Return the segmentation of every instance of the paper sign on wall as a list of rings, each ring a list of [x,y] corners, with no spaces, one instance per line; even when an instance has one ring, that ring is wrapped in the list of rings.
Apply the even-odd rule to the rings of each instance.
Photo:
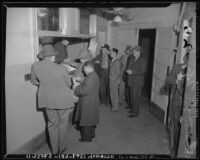
[[[91,40],[89,45],[88,50],[92,52],[96,52],[96,49],[98,44],[93,40]]]

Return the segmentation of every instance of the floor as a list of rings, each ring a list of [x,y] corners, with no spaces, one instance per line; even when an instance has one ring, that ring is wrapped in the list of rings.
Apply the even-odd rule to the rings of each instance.
[[[96,129],[96,136],[92,142],[79,142],[80,134],[75,128],[75,126],[72,126],[69,137],[69,144],[67,154],[73,153],[98,154],[109,154],[107,153],[114,154],[169,154],[169,146],[167,136],[168,138],[164,125],[160,121],[149,112],[148,100],[145,98],[141,98],[140,113],[139,117],[135,118],[128,118],[127,108],[125,110],[125,104],[120,106],[120,111],[115,113],[116,112],[111,112],[110,106],[103,106],[105,105],[100,106],[100,123]],[[49,146],[45,144],[34,153],[50,153]]]

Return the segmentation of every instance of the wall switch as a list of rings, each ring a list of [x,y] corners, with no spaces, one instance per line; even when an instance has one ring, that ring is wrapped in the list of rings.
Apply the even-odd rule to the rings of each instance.
[[[31,74],[29,72],[27,75],[26,73],[24,77],[25,81],[30,81],[31,79]]]

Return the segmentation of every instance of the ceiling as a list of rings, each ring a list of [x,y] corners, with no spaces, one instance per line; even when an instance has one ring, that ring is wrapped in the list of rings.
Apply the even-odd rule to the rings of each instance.
[[[102,17],[106,18],[108,20],[113,20],[115,16],[119,16],[123,19],[122,20],[128,21],[133,19],[134,17],[130,11],[129,10],[129,9],[138,8],[152,8],[156,7],[161,8],[163,7],[164,8],[169,6],[173,3],[154,3],[150,2],[152,3],[133,3],[129,4],[129,7],[116,7],[110,8],[112,7],[102,8],[87,8],[87,11],[88,9],[90,13],[95,13]]]

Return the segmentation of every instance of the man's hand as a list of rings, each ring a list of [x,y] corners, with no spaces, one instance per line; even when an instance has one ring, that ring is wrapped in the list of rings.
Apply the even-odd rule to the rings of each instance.
[[[70,41],[64,40],[62,42],[63,45],[68,46],[69,42]]]
[[[126,69],[127,74],[132,74],[132,72],[129,68],[127,71]]]
[[[176,83],[177,83],[182,80],[182,79],[186,76],[181,73],[180,72],[177,76]]]
[[[181,73],[180,72],[177,76],[177,80],[182,80],[184,78],[182,77],[186,77]]]
[[[72,77],[73,87],[71,88],[75,89],[76,87],[80,85],[80,83],[76,81],[82,78],[80,77]]]
[[[77,82],[81,82],[82,80],[83,79],[79,76],[75,76],[77,77],[74,77],[76,81]]]

